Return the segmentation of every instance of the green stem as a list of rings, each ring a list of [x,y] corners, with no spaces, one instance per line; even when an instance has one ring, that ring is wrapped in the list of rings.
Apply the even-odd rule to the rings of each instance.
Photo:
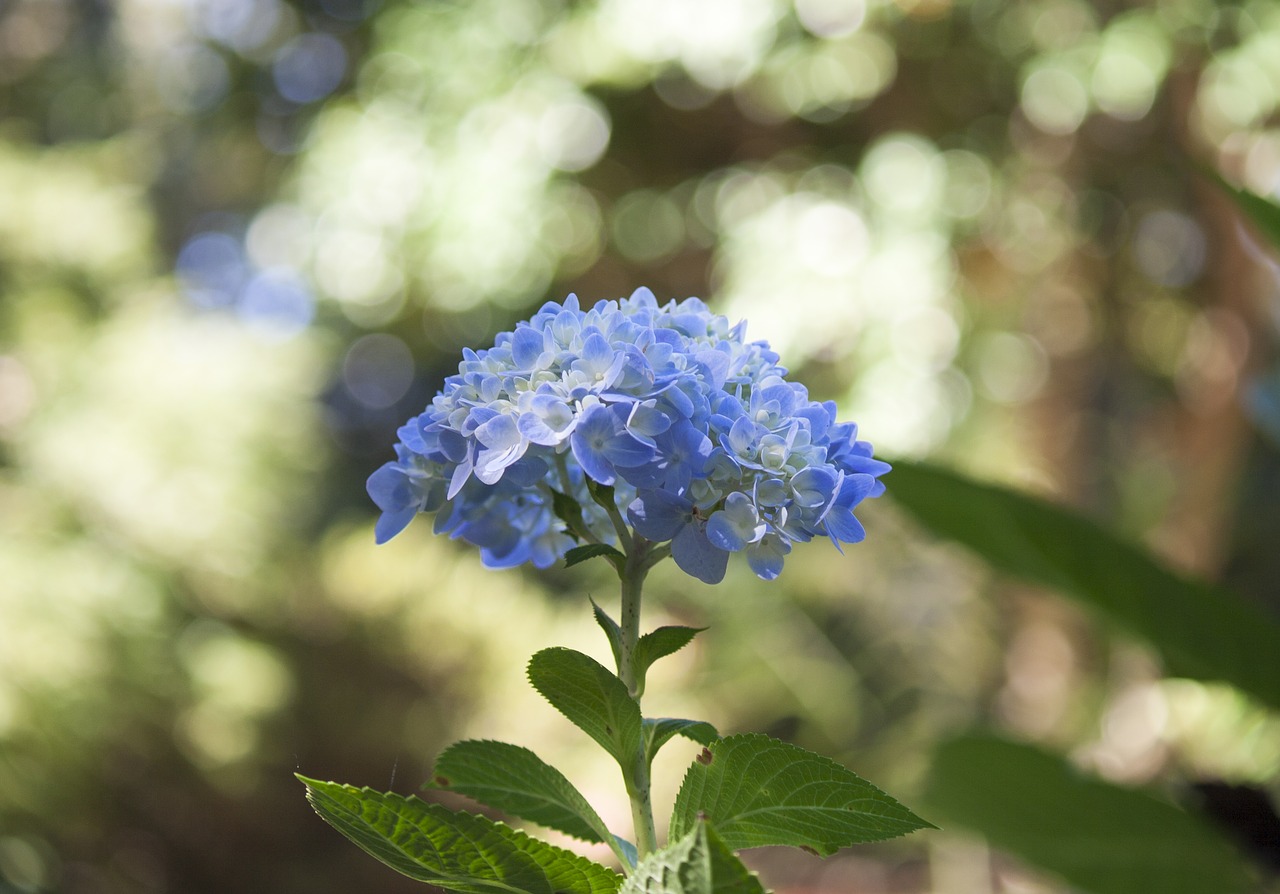
[[[637,534],[632,540],[621,582],[621,620],[620,677],[632,698],[639,706],[644,686],[635,673],[634,657],[639,637],[643,582],[651,563],[647,562],[650,543]],[[656,849],[656,834],[652,808],[648,761],[642,744],[628,767],[622,768],[631,805],[638,853],[641,858]]]
[[[604,508],[619,538],[619,542],[623,550],[628,552],[632,551],[632,538],[628,528],[615,502],[611,499],[597,501]]]

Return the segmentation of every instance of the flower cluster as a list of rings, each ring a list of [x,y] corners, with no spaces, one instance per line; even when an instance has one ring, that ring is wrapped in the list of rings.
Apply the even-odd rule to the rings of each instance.
[[[825,534],[836,545],[861,541],[866,534],[853,512],[859,501],[884,491],[877,478],[889,469],[857,435],[856,424],[836,422],[834,403],[811,401],[804,386],[789,381],[767,343],[745,341],[745,322],[732,326],[694,297],[660,307],[648,288],[620,301],[602,301],[584,312],[571,294],[563,306],[547,302],[530,321],[498,335],[493,349],[464,352],[463,363],[426,410],[399,430],[398,457],[371,475],[367,490],[382,512],[375,531],[379,544],[395,536],[420,512],[436,512],[435,530],[477,545],[487,566],[551,565],[575,543],[556,506],[558,492],[582,506],[582,535],[617,547],[623,505],[632,531],[653,542],[670,542],[671,555],[682,570],[710,584],[723,579],[729,553],[742,552],[759,578],[775,579],[793,545]],[[587,481],[612,488],[609,506],[593,498]]]

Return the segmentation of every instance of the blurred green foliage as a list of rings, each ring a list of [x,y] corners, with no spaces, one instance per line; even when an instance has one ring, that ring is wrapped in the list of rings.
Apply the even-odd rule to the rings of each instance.
[[[443,744],[466,735],[520,740],[571,774],[610,824],[628,811],[612,771],[523,684],[528,654],[553,643],[609,656],[584,596],[611,607],[608,568],[495,573],[421,524],[376,550],[362,480],[389,456],[395,426],[429,399],[465,344],[485,343],[547,297],[617,298],[646,283],[662,298],[698,294],[775,345],[800,378],[888,454],[941,457],[966,471],[1074,504],[1186,570],[1223,579],[1273,616],[1280,611],[1280,454],[1277,449],[1277,260],[1188,158],[1265,197],[1280,186],[1280,14],[1273,3],[896,0],[477,0],[467,3],[358,0],[47,0],[0,5],[0,892],[287,891],[413,887],[337,841],[300,800],[291,772],[414,792]],[[1110,633],[1049,592],[1007,581],[917,529],[886,500],[866,512],[870,541],[843,557],[815,547],[770,586],[737,567],[714,589],[662,567],[651,576],[651,620],[712,628],[652,673],[647,695],[655,714],[708,717],[724,733],[762,728],[834,757],[905,798],[922,789],[937,742],[977,724],[1036,743],[1119,785],[1142,785],[1193,811],[1189,782],[1215,778],[1278,791],[1280,722],[1236,689],[1165,676],[1151,651]],[[818,862],[751,854],[778,890],[1054,891],[1057,881],[953,830]],[[688,753],[674,740],[654,763],[668,803]]]

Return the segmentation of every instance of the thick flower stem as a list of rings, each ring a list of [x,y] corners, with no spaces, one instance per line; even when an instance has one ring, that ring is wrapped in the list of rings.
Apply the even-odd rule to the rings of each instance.
[[[639,705],[643,691],[643,684],[635,672],[634,656],[639,638],[643,581],[648,569],[647,554],[651,544],[637,535],[633,540],[621,578],[621,645],[619,657],[620,677],[632,699]],[[656,849],[656,834],[652,808],[648,762],[642,745],[628,767],[623,768],[627,791],[631,802],[637,849],[640,858]]]

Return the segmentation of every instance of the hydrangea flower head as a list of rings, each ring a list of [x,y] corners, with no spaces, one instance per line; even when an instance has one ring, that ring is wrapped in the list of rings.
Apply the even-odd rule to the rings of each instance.
[[[853,513],[859,502],[884,492],[879,477],[889,469],[857,435],[856,424],[836,421],[834,402],[811,401],[804,386],[790,381],[766,342],[745,340],[745,322],[732,326],[695,297],[661,306],[644,287],[625,300],[600,302],[584,312],[573,294],[562,305],[547,303],[527,322],[498,335],[492,349],[470,351],[425,411],[400,428],[396,461],[385,464],[368,479],[368,492],[382,512],[375,531],[379,544],[399,534],[419,512],[435,512],[435,530],[479,546],[484,565],[553,564],[575,545],[575,535],[557,509],[558,494],[580,504],[586,536],[617,547],[617,515],[599,504],[589,488],[609,487],[636,536],[666,544],[680,569],[710,584],[723,579],[729,554],[743,552],[750,567],[763,580],[777,577],[793,544],[826,535],[836,547],[861,541],[866,533]]]

